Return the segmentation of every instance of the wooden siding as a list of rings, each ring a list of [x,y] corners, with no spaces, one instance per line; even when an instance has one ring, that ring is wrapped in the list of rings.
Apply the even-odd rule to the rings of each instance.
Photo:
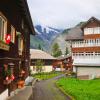
[[[84,40],[89,39],[96,39],[100,38],[100,34],[90,34],[88,35],[84,35]]]
[[[100,46],[95,46],[97,47],[82,47],[72,48],[72,52],[100,52]]]
[[[54,68],[57,67],[63,68],[62,67],[66,69],[66,70],[70,69],[71,71],[73,68],[73,64],[72,66],[73,60],[72,62],[72,57],[70,57],[60,60],[54,60],[53,65]],[[66,62],[68,63],[64,63],[64,60],[68,61]]]
[[[21,35],[23,38],[24,46],[23,50],[22,55],[19,55],[18,44],[18,35],[15,36],[15,43],[11,43],[9,44],[10,48],[9,51],[8,51],[1,49],[0,50],[0,93],[6,88],[8,87],[3,84],[3,79],[4,81],[2,74],[3,65],[6,64],[13,63],[14,65],[14,70],[15,82],[19,81],[18,80],[19,74],[19,69],[22,68],[26,71],[26,78],[29,74],[29,70],[30,58],[30,51],[29,53],[30,45],[30,33],[33,32],[29,29],[31,29],[29,25],[28,26],[28,21],[25,14],[24,13],[24,9],[20,8],[22,7],[20,4],[19,0],[15,1],[17,0],[6,1],[8,0],[4,0],[0,2],[0,12],[2,12],[2,14],[6,17],[7,21],[7,33],[10,34],[11,34],[11,25],[13,25],[16,31],[21,33]],[[22,28],[22,19],[24,22],[24,28]],[[13,87],[12,91],[14,89]],[[27,33],[26,31],[27,29]],[[20,63],[21,61],[21,65]]]

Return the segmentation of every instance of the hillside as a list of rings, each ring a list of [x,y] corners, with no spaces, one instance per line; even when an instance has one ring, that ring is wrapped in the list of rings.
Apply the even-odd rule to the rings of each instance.
[[[54,28],[41,25],[36,25],[35,28],[35,30],[37,34],[36,36],[32,36],[31,34],[30,39],[30,44],[31,44],[30,48],[38,48],[39,46],[39,44],[44,51],[49,51],[50,47],[52,42],[56,37],[57,36],[63,31],[55,28]]]
[[[67,30],[68,29],[64,30],[65,31],[60,34],[53,40],[50,48],[52,48],[52,46],[56,43],[58,43],[63,54],[65,54],[66,47],[68,47],[69,49],[70,45],[70,44],[65,41],[67,33],[68,33],[69,29]],[[69,51],[70,53],[70,48]]]
[[[38,25],[35,26],[35,30],[37,33],[37,35],[36,36],[32,36],[31,34],[30,39],[31,37],[30,41],[31,45],[30,48],[38,48],[39,46],[40,45],[43,50],[49,52],[51,52],[52,47],[54,43],[58,43],[60,47],[60,48],[62,51],[64,55],[66,47],[68,47],[69,48],[69,52],[70,52],[70,44],[67,42],[65,40],[69,31],[70,31],[74,28],[77,27],[81,27],[84,23],[85,22],[81,22],[79,23],[75,26],[76,27],[66,29],[64,30],[53,28],[48,26]]]
[[[66,29],[53,40],[52,42],[51,49],[54,43],[58,43],[60,47],[60,49],[61,49],[63,54],[65,54],[66,46],[68,49],[70,54],[70,43],[65,41],[66,38],[68,34],[72,29],[73,31],[73,28],[80,27],[86,22],[81,22],[79,23],[74,27]]]

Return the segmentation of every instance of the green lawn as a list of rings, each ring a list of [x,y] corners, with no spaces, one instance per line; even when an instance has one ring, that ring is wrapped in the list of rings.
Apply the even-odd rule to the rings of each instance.
[[[64,89],[62,90],[70,95],[70,96],[74,97],[75,100],[100,100],[100,79],[88,80],[80,80],[73,78],[63,78],[57,81],[57,85],[62,89]]]
[[[61,74],[63,73],[61,72],[51,72],[49,73],[39,73],[32,75],[33,77],[38,78],[42,80],[44,80],[52,78]]]

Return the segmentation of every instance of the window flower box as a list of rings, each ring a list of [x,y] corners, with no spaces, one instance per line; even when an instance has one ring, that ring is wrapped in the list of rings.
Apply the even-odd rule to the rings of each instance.
[[[5,85],[7,85],[11,83],[11,80],[4,80],[3,83]]]

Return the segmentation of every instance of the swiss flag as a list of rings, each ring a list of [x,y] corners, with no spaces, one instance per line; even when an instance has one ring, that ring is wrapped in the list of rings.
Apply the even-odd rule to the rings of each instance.
[[[11,35],[9,34],[7,34],[5,38],[7,44],[9,44],[11,41]]]

